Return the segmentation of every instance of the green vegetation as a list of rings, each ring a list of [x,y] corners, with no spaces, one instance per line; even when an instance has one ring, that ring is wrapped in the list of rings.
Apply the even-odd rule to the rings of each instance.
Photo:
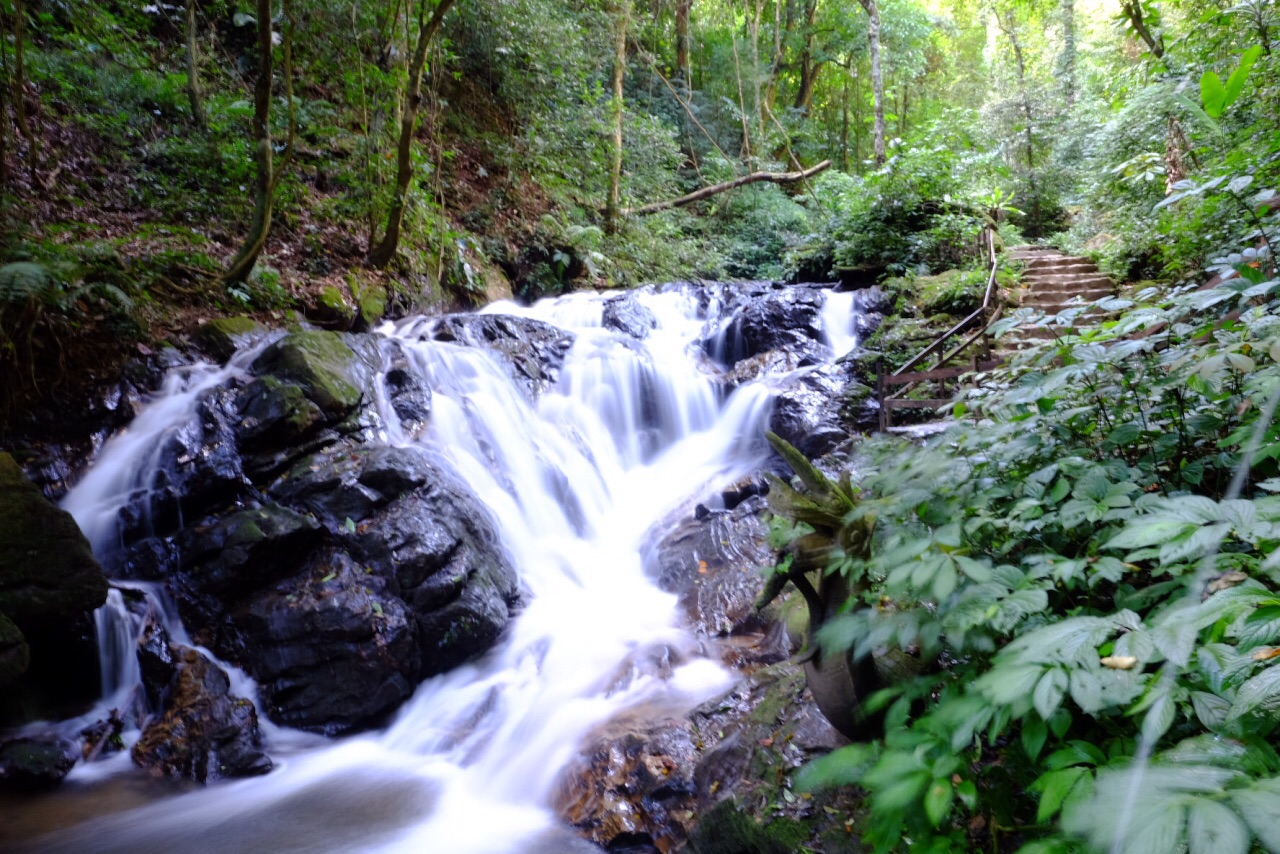
[[[925,448],[882,437],[859,445],[855,483],[806,473],[807,490],[775,494],[778,534],[800,560],[773,579],[807,584],[824,657],[909,655],[924,666],[871,696],[856,723],[876,736],[811,766],[810,785],[857,784],[869,793],[866,841],[878,850],[1280,851],[1280,758],[1270,744],[1280,707],[1279,432],[1273,417],[1280,381],[1275,245],[1280,222],[1280,83],[1274,2],[1007,0],[661,0],[646,5],[602,0],[376,0],[204,0],[148,5],[108,0],[0,0],[0,425],[8,426],[80,380],[110,381],[126,357],[213,320],[198,340],[223,355],[239,336],[302,317],[331,329],[368,328],[386,315],[660,279],[728,277],[880,283],[897,298],[899,314],[869,344],[895,365],[982,298],[981,229],[993,224],[1004,247],[1035,240],[1094,257],[1113,276],[1152,285],[1104,307],[1124,312],[1084,333],[1028,350],[958,408],[963,420]],[[265,356],[327,408],[345,412],[361,389],[355,355],[330,331],[288,337]],[[757,172],[796,172],[827,160],[833,167],[807,182],[757,183],[642,215],[638,209]],[[257,405],[302,430],[316,416],[281,384],[264,384]],[[826,568],[816,587],[803,571]]]

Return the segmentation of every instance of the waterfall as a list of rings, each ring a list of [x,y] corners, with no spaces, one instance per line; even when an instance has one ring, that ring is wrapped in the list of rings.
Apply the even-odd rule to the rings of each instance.
[[[704,369],[698,341],[716,328],[718,294],[700,304],[692,287],[634,292],[657,321],[651,335],[639,342],[604,327],[605,295],[577,294],[522,307],[504,303],[485,309],[536,318],[575,333],[557,384],[532,403],[488,350],[429,340],[430,321],[422,317],[382,328],[382,335],[398,340],[410,367],[433,392],[429,427],[418,434],[402,429],[379,379],[372,385],[389,444],[420,444],[450,465],[490,509],[518,569],[527,604],[487,656],[424,682],[383,731],[307,748],[300,741],[282,762],[277,752],[289,736],[276,728],[264,733],[278,766],[271,775],[213,787],[84,824],[49,839],[50,848],[81,851],[192,850],[203,852],[257,850],[512,852],[579,850],[547,806],[558,776],[574,757],[583,737],[624,710],[641,705],[678,715],[726,690],[735,680],[680,624],[674,596],[659,590],[641,568],[647,531],[674,510],[763,466],[769,453],[763,438],[774,393],[763,383],[745,383],[726,396]],[[193,416],[199,394],[229,378],[246,361],[238,356],[227,369],[198,368],[173,381],[123,435],[112,439],[66,503],[100,549],[115,547],[115,519],[123,503],[151,484],[156,449],[168,429]],[[115,661],[103,683],[123,692],[136,677],[126,665],[130,629],[114,617],[105,622],[104,658]],[[114,591],[105,613],[123,609],[121,593]],[[848,331],[830,334],[832,344],[850,341]]]

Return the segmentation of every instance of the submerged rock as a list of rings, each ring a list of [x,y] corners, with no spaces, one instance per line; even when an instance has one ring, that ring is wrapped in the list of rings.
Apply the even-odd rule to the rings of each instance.
[[[159,774],[204,783],[219,779],[260,775],[268,772],[273,765],[262,748],[256,711],[251,702],[230,693],[230,681],[225,672],[198,651],[185,647],[175,647],[172,651],[174,666],[172,676],[161,697],[162,713],[149,721],[131,753],[135,764]]]

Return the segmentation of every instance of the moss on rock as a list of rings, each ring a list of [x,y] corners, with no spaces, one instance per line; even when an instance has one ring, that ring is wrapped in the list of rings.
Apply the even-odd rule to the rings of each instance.
[[[21,630],[10,620],[0,613],[0,688],[10,684],[26,672],[30,662],[30,652]]]
[[[318,330],[300,330],[292,333],[272,345],[254,362],[253,369],[257,373],[296,383],[305,391],[307,397],[330,417],[341,417],[359,405],[368,376],[367,369],[338,333]]]
[[[226,362],[241,347],[268,333],[266,327],[251,318],[241,316],[216,319],[202,325],[193,333],[193,341],[201,350],[222,362]]]
[[[32,626],[59,624],[99,607],[107,597],[107,580],[92,553],[89,543],[70,514],[50,503],[26,477],[11,455],[0,452],[0,611],[22,629]]]

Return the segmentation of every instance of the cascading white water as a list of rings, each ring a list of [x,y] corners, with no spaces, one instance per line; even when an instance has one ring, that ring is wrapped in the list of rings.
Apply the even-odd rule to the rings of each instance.
[[[584,294],[542,302],[528,309],[505,304],[488,308],[533,317],[573,331],[576,337],[556,386],[532,406],[491,353],[419,338],[426,318],[382,330],[399,341],[433,395],[429,429],[414,438],[401,428],[391,407],[382,406],[389,442],[423,444],[449,462],[491,510],[519,570],[528,605],[486,657],[423,683],[385,731],[291,755],[266,777],[226,784],[89,824],[53,839],[50,845],[92,851],[182,848],[203,851],[275,850],[504,852],[571,850],[548,840],[558,824],[547,806],[553,788],[584,736],[623,710],[640,704],[677,713],[732,685],[733,676],[703,655],[678,620],[674,596],[658,590],[642,570],[640,553],[648,530],[678,505],[760,467],[768,452],[763,436],[772,394],[763,384],[744,384],[722,401],[691,355],[703,327],[694,296],[686,290],[636,293],[659,323],[644,343],[602,328],[603,296]],[[113,441],[65,504],[95,531],[95,543],[112,543],[111,518],[131,491],[145,487],[146,441]],[[199,389],[165,395],[135,421],[133,435],[191,416]],[[344,805],[367,803],[373,792],[383,793],[381,809],[353,812]],[[269,749],[280,733],[267,731]]]

